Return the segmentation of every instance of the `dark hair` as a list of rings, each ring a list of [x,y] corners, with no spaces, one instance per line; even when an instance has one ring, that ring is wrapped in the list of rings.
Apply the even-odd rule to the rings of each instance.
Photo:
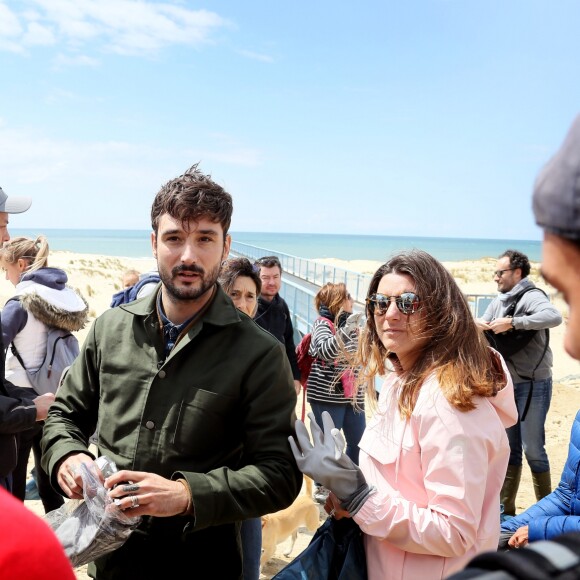
[[[167,214],[185,225],[188,220],[198,220],[203,217],[207,217],[212,221],[221,224],[225,236],[229,230],[233,208],[231,195],[213,181],[210,175],[205,175],[198,170],[198,164],[194,164],[182,175],[166,183],[156,195],[152,205],[151,214],[152,229],[157,233],[160,218],[163,214]]]
[[[504,257],[508,257],[510,262],[510,267],[516,269],[521,269],[522,275],[522,279],[528,276],[530,272],[531,268],[529,260],[527,256],[519,251],[509,249],[500,255],[498,259],[500,259]]]
[[[381,279],[389,273],[403,274],[408,276],[414,281],[415,291],[420,300],[419,310],[410,316],[422,316],[421,337],[425,339],[419,347],[419,355],[410,369],[404,369],[399,398],[399,409],[403,417],[409,417],[415,405],[421,385],[430,373],[435,372],[441,389],[449,403],[460,410],[465,411],[476,408],[472,400],[475,395],[487,397],[495,395],[498,389],[497,385],[503,380],[503,373],[499,372],[483,334],[478,330],[466,299],[451,275],[439,261],[424,251],[412,250],[394,256],[376,271],[370,282],[367,298],[376,293]],[[374,378],[387,372],[385,363],[390,354],[381,341],[376,329],[375,317],[370,313],[367,302],[367,323],[359,341],[358,362],[365,371],[359,376],[358,387],[368,383],[370,392],[374,394]]]
[[[243,276],[250,278],[256,284],[256,294],[258,297],[261,293],[262,282],[259,276],[259,269],[253,265],[247,258],[243,257],[229,258],[223,263],[218,280],[218,281],[226,293],[229,294],[234,284],[238,277]]]
[[[283,271],[280,260],[277,256],[266,256],[260,258],[256,260],[255,264],[260,267],[264,267],[268,268],[277,267],[280,269],[280,274]]]

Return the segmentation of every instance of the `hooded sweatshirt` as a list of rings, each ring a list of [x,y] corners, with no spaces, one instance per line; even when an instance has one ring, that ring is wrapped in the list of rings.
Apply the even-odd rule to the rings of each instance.
[[[9,348],[11,342],[14,342],[27,370],[34,373],[42,363],[46,352],[48,325],[70,331],[77,331],[83,328],[87,321],[88,305],[83,297],[77,291],[66,285],[68,278],[65,272],[60,269],[46,267],[24,274],[16,287],[17,294],[7,302],[2,312],[2,330],[3,342],[6,349],[6,378],[14,384],[23,387],[32,388],[25,370]]]
[[[449,403],[442,392],[435,373],[430,374],[422,385],[415,407],[410,418],[402,418],[398,409],[398,394],[400,379],[394,371],[388,375],[380,393],[378,412],[368,423],[360,443],[359,465],[368,484],[377,488],[354,517],[364,534],[369,580],[442,579],[461,568],[478,552],[497,549],[500,526],[500,492],[504,479],[510,451],[505,429],[517,422],[512,380],[502,358],[502,366],[506,380],[505,386],[492,398],[474,397],[475,409],[463,413]]]

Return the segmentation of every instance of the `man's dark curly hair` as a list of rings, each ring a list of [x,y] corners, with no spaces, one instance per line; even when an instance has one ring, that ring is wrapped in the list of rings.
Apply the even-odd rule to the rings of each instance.
[[[528,276],[530,272],[531,268],[530,263],[528,257],[524,254],[515,250],[508,249],[497,258],[500,259],[504,257],[508,257],[510,261],[510,267],[514,269],[521,269],[522,275],[522,279]]]
[[[225,237],[230,227],[233,210],[233,204],[231,195],[213,181],[210,175],[203,174],[198,168],[198,164],[194,164],[182,175],[167,182],[157,194],[153,202],[151,212],[151,222],[153,231],[157,233],[160,219],[163,214],[167,214],[185,225],[190,219],[196,221],[202,218],[207,218],[213,222],[221,224]]]

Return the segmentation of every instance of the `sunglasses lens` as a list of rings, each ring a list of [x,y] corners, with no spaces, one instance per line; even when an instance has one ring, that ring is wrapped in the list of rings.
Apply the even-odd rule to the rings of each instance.
[[[400,311],[405,314],[413,314],[417,310],[419,302],[418,296],[413,293],[403,293],[400,297],[396,299],[397,305]]]

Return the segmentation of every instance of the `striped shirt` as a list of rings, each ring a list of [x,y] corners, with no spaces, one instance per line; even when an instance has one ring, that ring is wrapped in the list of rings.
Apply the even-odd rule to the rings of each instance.
[[[341,348],[345,348],[349,352],[354,352],[356,348],[356,340],[347,335],[342,329],[338,329],[339,338],[335,335],[328,320],[319,317],[313,324],[309,354],[315,357],[307,381],[307,401],[344,404],[352,404],[352,399],[345,397],[343,391],[340,377],[349,366],[343,363],[335,363],[341,352]],[[362,388],[357,397],[357,404],[362,408],[364,404],[364,393]]]

